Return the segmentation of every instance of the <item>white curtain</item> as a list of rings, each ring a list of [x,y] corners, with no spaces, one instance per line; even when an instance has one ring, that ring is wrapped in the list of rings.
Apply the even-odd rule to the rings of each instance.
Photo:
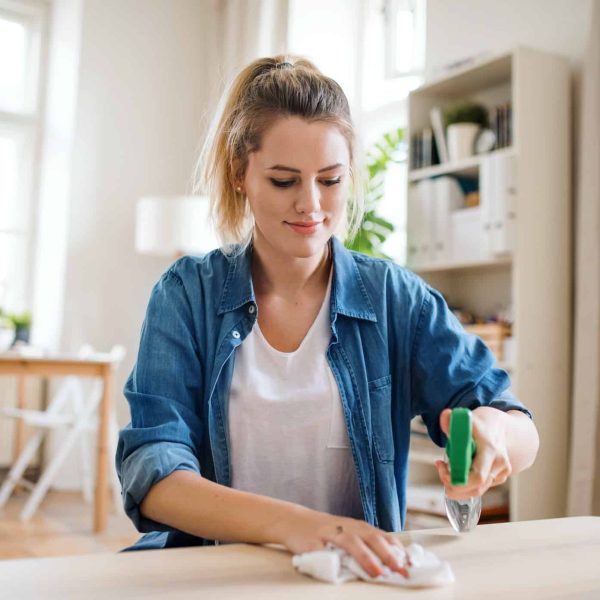
[[[256,58],[273,55],[285,52],[287,44],[288,31],[287,27],[288,11],[288,0],[220,0],[220,37],[219,42],[220,48],[217,54],[219,61],[218,69],[220,81],[224,83],[228,81],[244,66]]]
[[[577,174],[579,187],[577,196],[575,230],[576,279],[575,284],[575,318],[573,402],[568,509],[568,515],[600,515],[600,2],[593,2],[589,40],[583,65],[580,123],[579,162]]]

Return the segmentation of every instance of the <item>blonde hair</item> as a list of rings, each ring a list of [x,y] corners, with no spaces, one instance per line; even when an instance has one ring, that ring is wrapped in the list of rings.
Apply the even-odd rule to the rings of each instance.
[[[308,122],[323,121],[336,125],[347,141],[350,157],[351,192],[340,237],[354,237],[360,226],[364,213],[364,198],[360,191],[361,185],[355,162],[355,136],[347,98],[338,83],[324,75],[307,59],[293,55],[279,55],[256,60],[248,65],[238,74],[224,94],[201,152],[196,168],[197,177],[194,188],[208,194],[211,202],[211,212],[219,236],[226,245],[239,244],[245,247],[250,241],[254,223],[248,201],[244,194],[236,189],[247,168],[249,153],[259,150],[263,133],[280,117],[299,116]]]

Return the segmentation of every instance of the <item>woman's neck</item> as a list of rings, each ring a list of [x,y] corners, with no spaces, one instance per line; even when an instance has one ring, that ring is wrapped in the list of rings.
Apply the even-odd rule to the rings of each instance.
[[[325,288],[328,282],[331,266],[331,252],[329,242],[325,245],[322,252],[308,258],[300,258],[283,255],[262,239],[258,237],[254,239],[253,246],[252,274],[255,293],[259,295],[274,294],[291,300],[305,292]]]

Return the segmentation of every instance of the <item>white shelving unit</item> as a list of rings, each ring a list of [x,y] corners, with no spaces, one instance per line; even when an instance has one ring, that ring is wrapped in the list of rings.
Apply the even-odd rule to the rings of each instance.
[[[429,167],[411,170],[408,177],[409,182],[413,182],[442,175],[460,175],[470,177],[477,177],[483,155],[475,155],[453,163],[447,163],[434,165]],[[514,150],[511,146],[493,151],[497,154],[502,155],[514,155]]]
[[[446,296],[450,303],[482,315],[496,311],[501,306],[511,304],[514,318],[515,359],[511,364],[499,364],[511,372],[514,392],[532,412],[541,438],[540,450],[535,464],[528,470],[509,480],[510,520],[540,519],[564,516],[569,422],[571,331],[571,122],[570,73],[568,61],[562,57],[527,48],[519,47],[425,84],[409,94],[408,140],[417,131],[430,125],[429,110],[435,106],[443,108],[459,100],[473,100],[490,107],[511,101],[513,117],[513,145],[495,152],[513,155],[516,161],[516,205],[515,244],[512,253],[469,261],[444,261],[414,268],[422,277]],[[454,164],[444,164],[410,171],[407,179],[408,191],[421,180],[442,175],[458,175],[478,179],[483,156],[477,155]],[[409,485],[427,484],[437,480],[437,473],[431,466],[440,451],[432,444],[428,450],[420,437],[410,456],[411,466]],[[410,217],[407,226],[411,230]]]

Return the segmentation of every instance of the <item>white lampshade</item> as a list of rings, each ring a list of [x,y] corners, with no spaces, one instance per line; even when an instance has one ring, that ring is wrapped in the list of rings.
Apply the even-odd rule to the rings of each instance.
[[[178,254],[204,254],[218,247],[219,243],[210,219],[209,202],[208,196],[148,196],[140,199],[137,204],[136,211],[136,228],[135,245],[138,253],[172,257]]]

